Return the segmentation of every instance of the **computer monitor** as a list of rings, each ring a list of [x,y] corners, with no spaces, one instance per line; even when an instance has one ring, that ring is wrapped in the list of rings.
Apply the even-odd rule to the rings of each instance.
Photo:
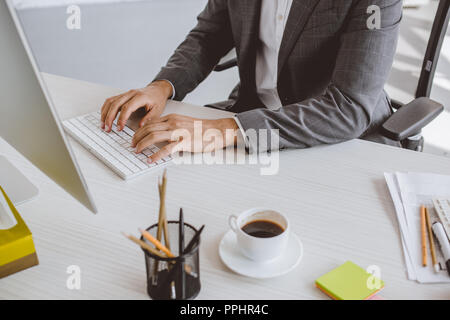
[[[90,210],[96,214],[97,210],[66,137],[57,114],[41,77],[13,5],[11,0],[0,0],[0,7],[0,136],[49,177]]]

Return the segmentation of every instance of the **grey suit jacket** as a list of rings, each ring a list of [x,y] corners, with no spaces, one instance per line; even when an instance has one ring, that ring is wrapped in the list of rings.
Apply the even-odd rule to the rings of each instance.
[[[251,129],[279,129],[279,148],[303,148],[321,144],[331,144],[359,137],[391,144],[397,144],[378,135],[378,127],[391,113],[390,101],[383,88],[391,68],[395,51],[402,11],[402,0],[293,0],[281,45],[278,64],[278,92],[284,107],[277,110],[268,110],[257,97],[255,78],[255,65],[256,49],[259,44],[259,21],[261,0],[209,0],[205,8],[198,17],[198,23],[181,44],[155,79],[166,79],[172,82],[176,90],[175,100],[181,100],[207,77],[222,57],[233,48],[236,48],[240,80],[228,109],[235,112],[244,130]],[[379,5],[381,12],[381,28],[370,30],[366,24],[370,14],[366,12],[371,5]],[[272,147],[260,147],[259,152]],[[251,145],[256,146],[258,141],[251,141]]]

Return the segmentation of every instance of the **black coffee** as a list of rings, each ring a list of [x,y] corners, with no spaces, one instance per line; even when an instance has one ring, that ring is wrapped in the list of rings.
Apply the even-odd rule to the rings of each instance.
[[[246,233],[252,236],[262,238],[268,238],[276,236],[281,234],[285,230],[281,226],[274,222],[266,220],[256,220],[248,223],[241,228]]]

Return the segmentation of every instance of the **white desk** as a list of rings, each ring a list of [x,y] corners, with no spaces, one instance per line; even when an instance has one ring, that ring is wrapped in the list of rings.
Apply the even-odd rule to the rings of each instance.
[[[407,280],[394,210],[383,176],[383,171],[426,171],[450,174],[450,159],[417,153],[357,140],[346,143],[303,150],[285,151],[281,153],[279,174],[274,176],[260,176],[258,166],[245,165],[223,166],[184,165],[169,167],[167,203],[169,218],[176,219],[179,206],[183,206],[187,221],[197,226],[206,224],[201,246],[201,299],[322,299],[327,298],[313,286],[316,278],[349,259],[363,267],[379,265],[386,286],[382,294],[386,299],[450,299],[449,285],[423,285]],[[146,227],[156,221],[158,208],[157,174],[150,174],[128,182],[124,182],[80,145],[73,143],[74,150],[100,211],[98,215],[91,214],[2,140],[0,140],[0,151],[16,164],[40,189],[40,196],[35,200],[20,206],[19,210],[33,233],[40,265],[0,280],[0,299],[23,298],[102,299],[106,298],[147,299],[143,253],[139,248],[122,237],[119,231],[136,232],[136,227]],[[223,265],[218,255],[218,243],[227,229],[228,214],[237,213],[255,206],[270,207],[289,214],[294,232],[301,237],[305,250],[301,264],[291,273],[276,279],[264,280],[249,279],[235,274]],[[106,97],[117,94],[118,90],[59,77],[46,75],[46,80],[62,118],[96,110]],[[81,266],[81,291],[66,289],[66,268],[71,265]],[[179,108],[180,104],[170,104],[169,109]]]

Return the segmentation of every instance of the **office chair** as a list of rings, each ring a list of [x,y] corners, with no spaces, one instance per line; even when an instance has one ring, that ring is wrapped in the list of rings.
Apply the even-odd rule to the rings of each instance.
[[[380,127],[380,133],[384,136],[393,140],[400,142],[403,148],[421,152],[423,151],[424,139],[420,131],[433,120],[444,110],[444,106],[430,98],[430,94],[436,68],[449,22],[450,10],[450,0],[440,0],[436,13],[426,51],[423,61],[421,72],[414,100],[407,104],[404,104],[394,100],[391,101],[392,107],[395,111]],[[219,72],[237,66],[237,59],[233,58],[216,66],[214,71]]]

